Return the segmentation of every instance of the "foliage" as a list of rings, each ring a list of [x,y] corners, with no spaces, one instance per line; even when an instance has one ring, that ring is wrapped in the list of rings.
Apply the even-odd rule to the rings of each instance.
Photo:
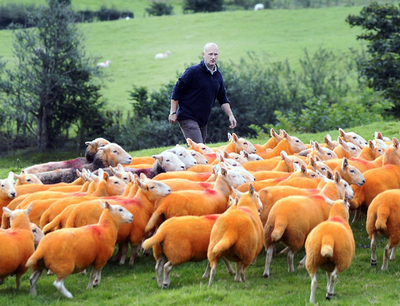
[[[170,4],[168,4],[164,1],[157,0],[153,0],[150,6],[151,7],[146,8],[146,11],[149,15],[154,16],[171,15],[173,11],[173,6]]]
[[[362,9],[359,16],[349,15],[346,20],[352,27],[358,26],[366,31],[362,34],[357,36],[357,38],[368,42],[368,52],[371,56],[361,66],[361,73],[367,78],[369,86],[375,90],[383,92],[386,98],[393,100],[395,104],[393,111],[396,116],[400,116],[400,6],[396,6],[392,4],[385,4],[379,5],[376,1],[368,6]]]
[[[382,121],[387,111],[393,107],[392,103],[382,97],[382,93],[378,92],[374,92],[367,88],[355,98],[347,98],[335,103],[331,103],[327,100],[326,96],[314,97],[310,99],[305,103],[305,107],[301,110],[301,114],[298,117],[294,112],[290,112],[287,116],[276,110],[275,113],[280,123],[274,126],[270,125],[263,125],[267,129],[273,127],[277,129],[284,129],[289,132],[304,132],[313,133],[337,129],[340,127],[344,129],[370,123]]]
[[[8,3],[0,6],[0,29],[4,29],[11,25],[11,24],[15,25],[19,25],[24,27],[28,27],[32,26],[28,19],[29,12],[31,12],[37,9],[37,7],[31,4],[27,5],[28,4],[22,4]]]
[[[196,13],[203,12],[218,12],[223,10],[223,8],[224,0],[183,0],[183,11],[187,13],[188,12],[192,12]]]
[[[17,129],[22,127],[36,136],[38,150],[43,151],[52,146],[57,146],[58,141],[63,141],[63,132],[67,134],[72,124],[85,122],[94,118],[101,118],[100,111],[103,105],[99,100],[100,84],[94,82],[93,77],[99,76],[99,71],[95,67],[93,59],[87,58],[82,47],[82,37],[73,22],[75,16],[68,4],[62,4],[55,0],[48,0],[48,7],[41,7],[31,18],[37,26],[35,31],[24,29],[15,31],[14,47],[17,66],[15,70],[2,69],[6,77],[0,84],[0,93],[2,93],[2,102],[7,112],[17,123]],[[85,128],[85,123],[80,125]],[[81,133],[85,133],[85,129]]]

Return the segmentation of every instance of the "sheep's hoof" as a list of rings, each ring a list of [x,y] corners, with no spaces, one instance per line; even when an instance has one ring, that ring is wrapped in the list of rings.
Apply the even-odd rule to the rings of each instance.
[[[164,283],[162,287],[162,289],[168,289],[169,288],[169,284],[165,283]]]
[[[377,261],[375,260],[371,260],[371,266],[377,266]]]
[[[325,299],[330,301],[333,295],[329,293],[327,293],[326,297],[327,298]]]
[[[269,278],[269,274],[263,274],[263,278]]]

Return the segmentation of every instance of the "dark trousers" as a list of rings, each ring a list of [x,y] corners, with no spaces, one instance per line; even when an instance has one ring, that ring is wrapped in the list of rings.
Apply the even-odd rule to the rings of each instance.
[[[207,134],[207,125],[199,125],[196,121],[189,119],[185,119],[187,120],[182,120],[178,121],[180,127],[185,138],[185,139],[189,138],[193,140],[194,142],[199,143],[205,143],[206,138]]]

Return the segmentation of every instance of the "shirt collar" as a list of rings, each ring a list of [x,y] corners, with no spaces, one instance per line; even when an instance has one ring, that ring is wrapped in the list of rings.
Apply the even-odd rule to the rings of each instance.
[[[204,61],[203,62],[203,63],[206,68],[211,74],[212,76],[217,70],[217,65],[215,65],[213,71],[209,69],[207,65],[206,65]]]

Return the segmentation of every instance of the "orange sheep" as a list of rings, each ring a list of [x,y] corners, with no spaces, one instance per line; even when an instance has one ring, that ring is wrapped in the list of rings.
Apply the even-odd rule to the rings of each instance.
[[[262,145],[258,144],[254,144],[254,145],[256,148],[256,154],[267,150],[268,149],[272,149],[277,146],[277,145],[282,138],[279,134],[277,134],[275,130],[272,127],[270,130],[270,134],[271,138],[265,143]]]
[[[333,149],[334,153],[336,154],[338,158],[340,158],[347,157],[345,158],[357,157],[359,156],[361,152],[361,148],[351,142],[347,142],[345,141],[341,138],[339,138],[338,141],[338,146]]]
[[[339,200],[332,203],[328,220],[317,225],[310,233],[307,238],[305,243],[306,257],[306,267],[311,278],[311,289],[310,302],[314,304],[317,284],[317,271],[319,267],[327,273],[327,290],[326,299],[330,300],[334,293],[334,287],[337,275],[347,269],[351,263],[355,253],[355,243],[352,230],[348,222],[349,214],[348,209],[349,209],[347,201]]]
[[[153,248],[153,255],[156,261],[155,271],[156,271],[158,286],[164,289],[169,288],[170,282],[170,273],[173,267],[177,266],[189,261],[196,262],[207,259],[207,252],[209,244],[211,232],[213,226],[220,215],[207,215],[205,216],[188,216],[174,217],[163,222],[155,234],[155,235],[143,242],[142,246],[145,250]],[[223,258],[230,274],[232,275],[235,273],[228,261]],[[205,272],[204,278],[208,275]]]
[[[369,170],[363,173],[365,179],[365,183],[362,187],[354,186],[354,191],[355,195],[353,200],[350,203],[352,209],[360,209],[367,210],[373,199],[380,193],[389,189],[396,189],[400,188],[400,146],[399,141],[395,138],[393,138],[393,145],[386,150],[383,156],[382,166],[374,169]]]
[[[241,195],[235,209],[230,209],[221,215],[215,223],[211,232],[210,241],[207,254],[211,269],[208,287],[211,286],[216,274],[218,259],[224,257],[229,260],[236,262],[236,272],[235,281],[246,281],[245,273],[247,268],[260,252],[263,245],[263,229],[259,214],[262,207],[258,194],[250,184],[249,191]]]
[[[20,287],[22,275],[29,269],[25,265],[28,259],[34,251],[34,236],[32,232],[28,216],[27,216],[31,208],[30,206],[24,210],[18,210],[12,211],[5,207],[3,208],[4,214],[5,214],[12,219],[12,225],[10,229],[0,231],[0,285],[4,283],[5,278],[10,275],[16,275],[16,286],[18,290]]]
[[[371,266],[376,266],[377,262],[376,247],[377,241],[376,237],[377,233],[389,239],[387,244],[384,249],[383,260],[381,270],[387,270],[389,257],[389,252],[391,252],[390,256],[390,260],[394,260],[397,246],[400,240],[400,194],[400,190],[395,189],[393,190],[387,190],[377,195],[371,203],[368,209],[367,214],[366,229],[369,235],[369,239],[371,240]]]
[[[191,190],[173,192],[167,197],[161,200],[158,207],[154,212],[147,225],[145,231],[148,232],[163,221],[174,216],[195,215],[199,216],[202,215],[216,214],[223,213],[227,208],[229,196],[231,192],[231,185],[238,185],[237,181],[245,182],[244,178],[233,171],[221,168],[218,175],[213,189],[208,189],[203,191]]]
[[[270,276],[269,270],[275,244],[281,242],[288,247],[288,271],[293,273],[294,269],[293,258],[295,253],[301,249],[310,231],[318,224],[328,219],[330,207],[324,198],[326,197],[332,200],[343,199],[345,196],[351,200],[354,194],[350,186],[346,181],[342,180],[339,173],[335,171],[335,180],[326,184],[334,184],[338,188],[333,188],[328,192],[321,193],[316,195],[306,196],[290,196],[277,201],[271,209],[266,223],[264,227],[264,245],[267,252],[266,258],[265,269],[263,275],[265,278]],[[304,263],[304,259],[300,262]]]
[[[367,146],[364,148],[362,150],[359,156],[357,157],[366,160],[373,161],[380,156],[382,156],[384,153],[385,149],[378,145],[375,145],[373,141],[369,140],[368,142],[368,146]]]
[[[22,168],[20,175],[14,174],[14,176],[16,179],[16,186],[18,186],[26,184],[43,184],[38,177],[34,174],[30,174],[26,173]]]
[[[306,145],[298,138],[293,136],[288,135],[286,131],[282,130],[282,139],[273,149],[262,152],[256,153],[265,159],[268,159],[272,157],[279,156],[281,151],[285,151],[288,155],[292,155],[300,152],[307,149]]]
[[[105,208],[97,224],[78,228],[74,228],[62,229],[46,235],[40,242],[36,250],[28,260],[26,264],[27,267],[32,266],[33,272],[30,278],[31,288],[31,294],[36,296],[36,283],[44,268],[49,269],[57,276],[53,284],[66,298],[73,298],[72,294],[68,291],[64,285],[64,281],[70,274],[80,272],[92,266],[88,289],[99,285],[101,280],[101,271],[104,266],[113,253],[118,229],[122,223],[130,223],[133,219],[133,215],[124,208],[118,205],[113,206],[107,203],[99,203]]]

